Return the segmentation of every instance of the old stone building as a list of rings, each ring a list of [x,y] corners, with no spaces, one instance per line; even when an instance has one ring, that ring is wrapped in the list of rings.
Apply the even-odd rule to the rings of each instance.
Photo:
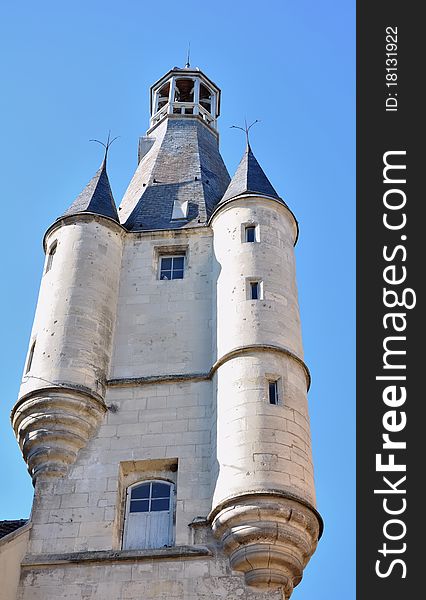
[[[307,396],[311,376],[303,360],[293,249],[299,230],[293,213],[272,186],[248,145],[234,177],[230,178],[219,152],[217,122],[220,111],[220,89],[197,68],[172,69],[151,88],[151,126],[139,143],[139,164],[117,211],[108,179],[106,154],[99,170],[67,211],[48,228],[44,240],[46,260],[20,393],[12,412],[13,427],[36,488],[30,522],[10,527],[0,546],[1,561],[10,577],[5,600],[110,599],[137,600],[287,599],[297,585],[321,535],[322,521],[315,507]]]

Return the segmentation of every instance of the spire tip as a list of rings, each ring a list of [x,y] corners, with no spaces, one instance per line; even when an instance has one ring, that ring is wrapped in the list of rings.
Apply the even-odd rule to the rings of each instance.
[[[185,66],[185,68],[190,68],[190,41],[188,44],[187,58]]]

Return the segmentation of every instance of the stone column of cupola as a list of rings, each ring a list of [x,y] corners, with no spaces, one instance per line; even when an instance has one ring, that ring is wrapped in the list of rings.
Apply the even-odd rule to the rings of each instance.
[[[210,99],[211,97],[211,114],[214,116],[216,113],[216,96],[215,94],[211,94]],[[214,122],[214,125],[216,125],[216,119]]]
[[[170,81],[169,102],[168,110],[168,114],[173,114],[174,101],[175,97],[175,88],[176,86],[175,77],[172,77]]]
[[[106,411],[104,400],[112,350],[112,337],[116,317],[123,237],[123,229],[115,219],[87,211],[76,214],[67,214],[55,222],[47,231],[44,242],[46,253],[55,243],[56,251],[49,267],[44,269],[31,336],[32,356],[25,369],[17,403],[12,412],[12,420],[16,436],[34,481],[39,477],[64,475],[69,464],[74,463],[79,449],[85,445]],[[106,173],[100,170],[97,175],[104,189]]]
[[[195,115],[199,114],[199,110],[200,92],[200,81],[197,77],[194,81],[194,113]]]
[[[297,227],[294,217],[282,202],[249,194],[224,203],[213,215],[214,249],[217,267],[217,358],[215,375],[217,390],[217,451],[218,473],[210,516],[214,533],[223,543],[233,568],[245,572],[247,584],[261,587],[283,587],[286,599],[301,578],[303,569],[315,549],[319,533],[320,519],[316,513],[307,400],[309,374],[303,359],[293,246],[297,235]],[[262,296],[256,300],[250,300],[250,285],[251,281],[261,282]],[[278,405],[270,404],[269,381],[277,381]],[[245,242],[246,226],[256,226],[256,242]]]

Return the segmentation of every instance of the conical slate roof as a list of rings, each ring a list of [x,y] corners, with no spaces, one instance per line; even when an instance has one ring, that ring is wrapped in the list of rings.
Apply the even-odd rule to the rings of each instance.
[[[258,195],[272,197],[283,202],[272,185],[256,159],[249,144],[248,144],[244,155],[221,201],[221,203],[238,196],[246,194],[256,194]]]
[[[62,216],[66,216],[89,212],[108,217],[118,222],[119,221],[116,207],[109,181],[106,168],[106,156],[100,167],[94,176],[68,209]]]

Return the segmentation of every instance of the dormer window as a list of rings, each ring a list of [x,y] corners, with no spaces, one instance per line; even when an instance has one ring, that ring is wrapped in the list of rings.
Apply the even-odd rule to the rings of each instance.
[[[187,218],[188,210],[188,200],[175,200],[173,204],[172,220],[180,220],[185,219]]]

